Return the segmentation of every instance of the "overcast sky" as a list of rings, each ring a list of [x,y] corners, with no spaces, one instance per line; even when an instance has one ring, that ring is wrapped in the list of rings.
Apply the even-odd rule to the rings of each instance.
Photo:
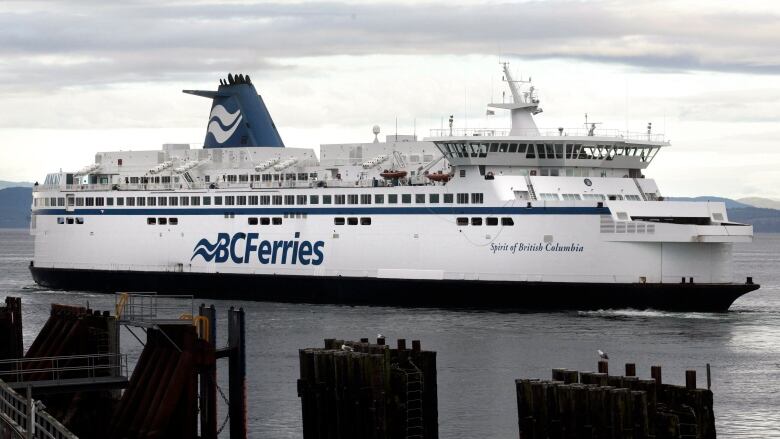
[[[672,146],[658,156],[646,174],[657,180],[664,195],[703,195],[780,197],[780,4],[773,1],[632,1],[432,2],[410,1],[366,2],[189,2],[75,0],[0,2],[0,180],[42,180],[47,172],[80,168],[92,162],[96,151],[120,149],[157,149],[163,143],[203,143],[210,101],[180,93],[185,88],[214,89],[228,71],[249,74],[267,104],[287,146],[318,148],[318,144],[372,140],[371,127],[379,123],[385,135],[397,131],[425,136],[451,113],[457,126],[508,126],[508,118],[500,112],[488,119],[485,104],[501,97],[499,56],[519,75],[532,76],[546,110],[536,118],[540,127],[580,127],[586,114],[606,128],[642,131],[649,122],[672,141]]]

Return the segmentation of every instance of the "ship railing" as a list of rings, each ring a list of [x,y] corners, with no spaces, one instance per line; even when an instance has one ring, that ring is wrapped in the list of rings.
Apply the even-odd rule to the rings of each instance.
[[[591,132],[590,129],[580,127],[578,128],[550,128],[524,129],[514,130],[513,136],[534,137],[596,137],[643,141],[665,142],[665,134],[658,134],[626,131],[615,129],[597,128]],[[456,128],[448,129],[430,129],[430,137],[502,137],[510,135],[510,129],[492,128]]]
[[[42,439],[78,439],[75,435],[42,408],[40,402],[32,399],[31,394],[28,388],[28,397],[21,396],[0,378],[0,423],[8,427],[20,437],[32,437]]]

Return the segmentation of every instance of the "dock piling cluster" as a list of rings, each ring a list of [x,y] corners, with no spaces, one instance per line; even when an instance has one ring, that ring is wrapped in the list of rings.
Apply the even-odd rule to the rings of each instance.
[[[298,395],[302,400],[304,439],[339,438],[345,439],[358,438],[438,438],[438,418],[436,372],[436,352],[422,350],[420,342],[416,340],[412,341],[412,349],[407,348],[405,339],[399,339],[395,348],[386,345],[384,337],[379,337],[375,345],[365,338],[358,342],[330,339],[325,339],[325,348],[308,348],[299,351],[300,367],[300,378],[298,382]]]
[[[708,389],[696,389],[696,371],[690,370],[685,372],[686,386],[679,386],[661,383],[661,366],[652,366],[653,379],[642,379],[636,376],[636,366],[632,363],[626,364],[626,376],[609,376],[607,362],[603,360],[598,363],[598,372],[582,372],[564,369],[552,369],[552,380],[517,379],[516,384],[520,439],[575,438],[629,438],[634,439],[657,438],[673,438],[708,439],[715,438],[715,431],[712,392]]]

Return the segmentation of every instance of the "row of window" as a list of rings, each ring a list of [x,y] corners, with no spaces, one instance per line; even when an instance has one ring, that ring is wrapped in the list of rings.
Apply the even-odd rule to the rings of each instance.
[[[361,218],[353,217],[346,217],[348,218],[340,217],[334,217],[334,225],[359,225],[357,224],[364,225],[371,225],[371,221],[372,221],[371,217],[359,217]]]
[[[488,226],[495,226],[499,225],[499,221],[502,226],[513,226],[515,221],[510,217],[489,217],[485,218],[483,223],[483,218],[479,217],[473,217],[469,218],[465,217],[459,217],[455,220],[458,226],[468,226],[469,224],[473,226],[481,226],[484,224]]]
[[[248,225],[282,225],[283,222],[281,217],[248,217]]]
[[[567,201],[580,200],[597,200],[602,201],[607,199],[612,200],[618,200],[641,201],[641,197],[639,195],[627,194],[629,195],[611,194],[606,196],[602,194],[560,194],[560,198],[558,193],[540,193],[538,197],[540,200],[551,201],[563,199]]]
[[[57,224],[77,224],[81,225],[84,224],[84,218],[82,217],[58,217],[57,220]]]
[[[174,225],[172,226],[178,225],[178,218],[174,217],[169,218],[161,217],[157,218],[153,217],[147,217],[147,225]]]
[[[141,206],[201,206],[289,205],[315,205],[324,204],[349,205],[388,204],[422,204],[426,203],[435,204],[443,203],[450,204],[457,200],[457,204],[484,204],[484,193],[474,193],[442,194],[432,193],[430,194],[372,194],[324,195],[276,195],[198,196],[158,196],[136,197],[76,197],[67,199],[68,206],[85,207],[124,206],[132,207]],[[64,207],[66,202],[64,198],[35,198],[35,207]]]
[[[617,156],[624,156],[639,157],[641,161],[650,161],[658,151],[660,147],[648,147],[613,145],[593,145],[553,143],[547,144],[502,143],[471,142],[467,143],[443,143],[445,156],[450,157],[487,157],[487,153],[509,153],[524,154],[527,159],[602,159],[610,160]]]

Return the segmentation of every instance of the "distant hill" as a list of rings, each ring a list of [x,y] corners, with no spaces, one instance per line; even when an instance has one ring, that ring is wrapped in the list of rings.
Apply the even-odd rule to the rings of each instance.
[[[33,183],[29,182],[16,182],[6,181],[0,180],[0,189],[3,189],[11,187],[32,187]]]
[[[728,216],[729,220],[742,223],[753,224],[755,232],[764,233],[780,233],[780,210],[774,209],[759,208],[753,207],[728,209]]]
[[[698,197],[666,197],[665,200],[676,201],[703,201],[724,202],[727,208],[727,209],[740,208],[744,208],[753,207],[752,205],[731,199],[721,197],[711,196],[700,196]]]
[[[776,209],[780,209],[780,201],[772,199],[767,198],[755,197],[747,197],[736,200],[739,202],[746,204],[750,206],[759,208]]]
[[[0,228],[25,228],[29,227],[30,221],[30,208],[32,201],[32,189],[28,187],[12,187],[10,188],[0,189]]]

